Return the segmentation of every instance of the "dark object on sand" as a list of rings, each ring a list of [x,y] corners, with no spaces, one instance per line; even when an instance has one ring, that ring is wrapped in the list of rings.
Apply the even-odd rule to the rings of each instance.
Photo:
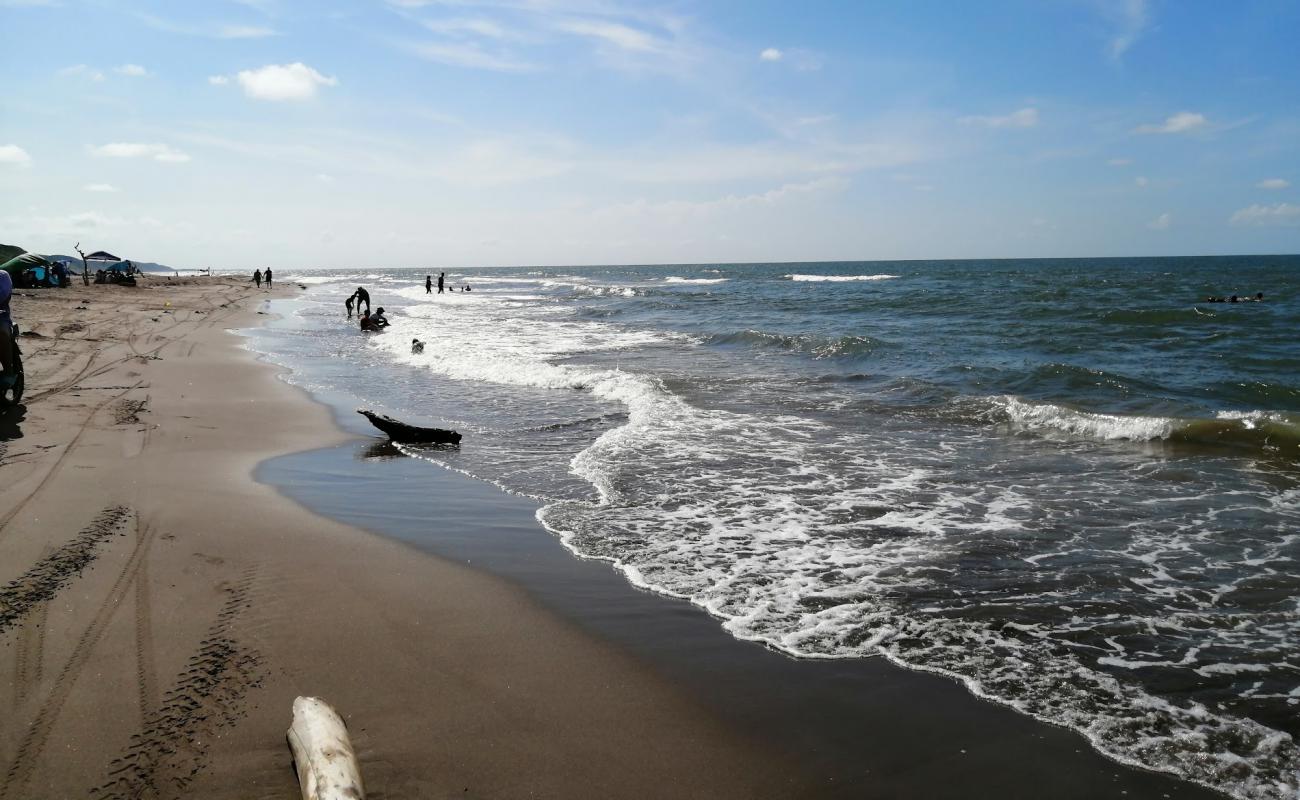
[[[20,335],[19,326],[12,326],[11,357],[13,381],[10,385],[7,381],[0,383],[0,402],[4,399],[4,394],[10,394],[10,404],[17,406],[21,401],[25,385],[25,378],[18,341]]]
[[[434,443],[457,444],[461,441],[461,434],[451,430],[413,426],[383,415],[376,414],[368,410],[360,409],[357,411],[364,416],[377,428],[389,436],[392,441],[406,443]]]

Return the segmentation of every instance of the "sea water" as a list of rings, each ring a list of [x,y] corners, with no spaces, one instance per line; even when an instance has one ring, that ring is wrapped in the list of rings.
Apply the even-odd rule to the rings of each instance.
[[[409,454],[543,501],[538,520],[578,556],[607,560],[634,584],[699,605],[733,635],[806,658],[883,658],[960,680],[974,693],[1084,734],[1115,760],[1174,773],[1239,797],[1295,798],[1300,787],[1300,523],[1300,256],[477,269],[448,272],[447,286],[473,290],[426,294],[423,270],[310,271],[286,278],[308,286],[290,326],[253,344],[296,371],[290,379],[413,422],[457,428],[466,437],[458,449],[407,447]],[[393,325],[383,334],[364,334],[345,315],[343,300],[362,284]],[[1264,302],[1210,303],[1205,298],[1263,291]]]

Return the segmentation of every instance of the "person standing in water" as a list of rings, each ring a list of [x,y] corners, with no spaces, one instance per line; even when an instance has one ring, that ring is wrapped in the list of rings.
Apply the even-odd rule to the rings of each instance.
[[[253,279],[257,286],[257,288],[260,288],[262,280],[262,274],[260,269],[255,269],[255,271],[253,274]]]
[[[269,266],[264,274],[264,278],[268,287],[268,289],[272,288],[272,270]]]
[[[438,293],[444,293],[444,286],[445,272],[440,273],[437,283]]]
[[[432,293],[432,279],[431,275],[427,275],[425,284],[426,288],[426,294]]]
[[[367,314],[371,309],[370,299],[368,293],[363,287],[358,287],[352,296],[355,300],[355,307],[358,314],[360,313],[362,303],[365,304]]]
[[[353,307],[354,299],[355,295],[350,295],[345,301],[345,305],[347,312],[347,318],[350,320],[353,316]]]

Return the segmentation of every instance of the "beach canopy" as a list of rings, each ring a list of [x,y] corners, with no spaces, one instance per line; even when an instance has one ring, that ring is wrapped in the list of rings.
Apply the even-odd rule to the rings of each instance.
[[[52,262],[40,255],[33,253],[24,253],[4,263],[0,268],[9,273],[16,283],[26,269],[37,267],[51,269],[56,265]]]
[[[101,261],[110,261],[117,262],[123,260],[118,257],[105,251],[97,251],[86,256],[84,260],[89,261],[94,260]]]

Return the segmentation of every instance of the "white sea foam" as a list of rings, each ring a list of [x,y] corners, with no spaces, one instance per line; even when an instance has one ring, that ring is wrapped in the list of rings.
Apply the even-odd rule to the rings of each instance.
[[[684,284],[707,285],[726,283],[730,279],[724,278],[689,278],[674,276],[670,276],[665,279],[665,283],[676,284]]]
[[[1168,438],[1178,423],[1176,419],[1164,417],[1128,416],[1081,411],[1049,403],[1031,403],[1012,396],[993,398],[1005,413],[1013,427],[1033,431],[1054,431],[1078,437],[1099,440],[1118,440],[1147,441]]]
[[[874,281],[893,279],[901,277],[897,275],[881,274],[848,276],[830,275],[791,274],[784,276],[792,281],[811,282],[841,282]]]

